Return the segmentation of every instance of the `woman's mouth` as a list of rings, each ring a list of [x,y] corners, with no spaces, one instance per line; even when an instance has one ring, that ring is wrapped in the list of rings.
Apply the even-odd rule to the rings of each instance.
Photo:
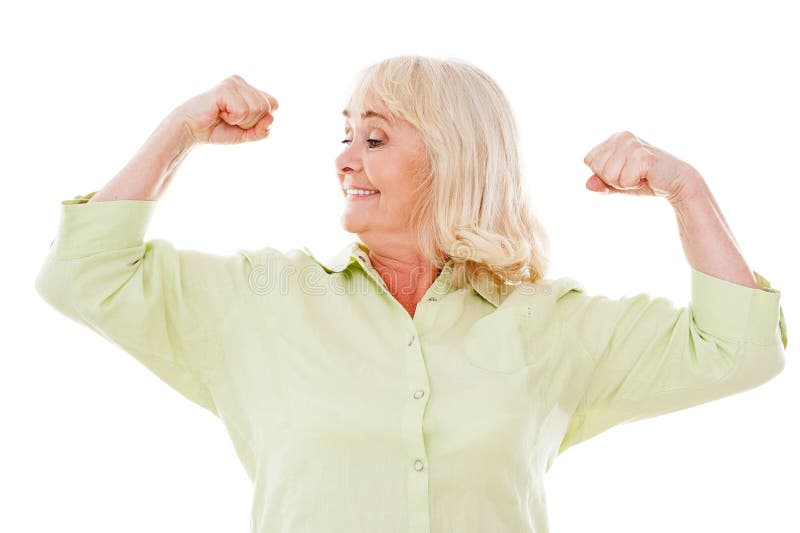
[[[346,199],[349,200],[359,201],[368,199],[373,198],[379,195],[379,191],[375,190],[359,189],[345,189],[346,195]]]

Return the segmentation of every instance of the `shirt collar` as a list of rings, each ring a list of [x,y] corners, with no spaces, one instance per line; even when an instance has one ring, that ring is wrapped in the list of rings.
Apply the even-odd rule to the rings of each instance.
[[[368,258],[369,248],[359,240],[352,240],[325,262],[319,259],[304,245],[305,250],[313,260],[329,273],[336,273],[344,271],[353,263],[359,264],[365,271],[374,270]],[[470,282],[471,287],[482,297],[497,308],[514,287],[510,285],[503,285],[499,291],[486,277],[482,277],[475,283]],[[452,260],[448,260],[443,268],[452,268]]]

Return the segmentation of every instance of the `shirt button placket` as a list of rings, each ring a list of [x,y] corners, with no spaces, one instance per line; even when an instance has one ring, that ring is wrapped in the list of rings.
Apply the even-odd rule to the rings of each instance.
[[[423,426],[426,392],[429,388],[429,380],[423,352],[417,332],[412,330],[408,334],[405,351],[406,373],[410,390],[403,416],[403,438],[411,465],[408,471],[407,496],[409,515],[409,531],[430,533],[430,511],[428,481],[428,472],[425,466],[427,459]]]

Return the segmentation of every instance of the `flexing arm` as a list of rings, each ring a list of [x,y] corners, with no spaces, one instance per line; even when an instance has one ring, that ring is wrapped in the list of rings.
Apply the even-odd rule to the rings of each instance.
[[[163,193],[179,165],[195,144],[202,143],[233,144],[266,138],[273,120],[272,112],[278,107],[277,100],[267,93],[254,88],[237,75],[228,78],[211,90],[198,95],[178,107],[163,120],[135,155],[119,173],[101,189],[92,195],[87,202],[122,200],[157,200]]]
[[[615,299],[589,292],[572,280],[558,288],[559,306],[566,332],[565,341],[577,343],[573,350],[583,354],[581,369],[571,380],[566,395],[575,395],[567,404],[575,406],[558,453],[616,425],[676,411],[749,390],[772,379],[783,370],[788,339],[781,304],[781,292],[771,286],[768,280],[747,265],[727,224],[702,177],[690,165],[626,132],[616,133],[589,152],[584,160],[595,172],[586,183],[588,189],[602,193],[666,196],[675,210],[685,254],[690,265],[691,295],[690,305],[680,306],[666,298],[644,292]]]
[[[251,267],[247,254],[216,255],[177,248],[168,240],[143,238],[160,195],[180,162],[193,145],[201,142],[234,143],[264,138],[272,121],[270,96],[252,88],[239,78],[229,78],[210,91],[197,96],[180,106],[163,121],[129,163],[101,190],[61,202],[59,227],[35,282],[36,290],[54,309],[97,332],[135,357],[171,386],[196,403],[216,413],[216,406],[209,382],[218,355],[213,348],[220,319],[244,289],[241,280],[247,280]]]
[[[755,289],[761,288],[744,258],[732,233],[709,188],[700,174],[694,167],[662,149],[652,145],[628,131],[622,131],[614,134],[596,146],[585,156],[584,161],[594,173],[586,183],[587,189],[602,193],[658,196],[667,198],[675,211],[685,255],[692,269],[729,282]]]

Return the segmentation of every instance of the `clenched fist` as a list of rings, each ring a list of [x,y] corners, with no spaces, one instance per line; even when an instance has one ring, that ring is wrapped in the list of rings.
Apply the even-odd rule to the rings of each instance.
[[[207,143],[232,144],[264,139],[269,133],[269,128],[273,121],[273,113],[278,107],[278,102],[273,96],[250,85],[238,75],[232,75],[210,90],[192,98],[174,110],[173,114],[187,129],[195,143]]]
[[[695,180],[701,179],[699,173],[689,164],[635,136],[632,132],[625,131],[616,133],[592,149],[584,158],[584,163],[591,168],[593,174],[586,183],[587,188],[593,191],[604,193],[618,193],[666,197],[672,203],[677,202]]]

